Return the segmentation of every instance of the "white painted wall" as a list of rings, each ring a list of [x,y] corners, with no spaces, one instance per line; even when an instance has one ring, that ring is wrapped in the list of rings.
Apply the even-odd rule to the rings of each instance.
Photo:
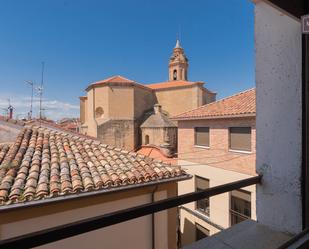
[[[262,1],[257,1],[255,9],[255,31],[256,65],[257,109],[257,171],[263,174],[263,184],[257,187],[257,220],[261,223],[285,232],[296,233],[301,230],[301,190],[300,186],[301,168],[301,30],[300,23]]]

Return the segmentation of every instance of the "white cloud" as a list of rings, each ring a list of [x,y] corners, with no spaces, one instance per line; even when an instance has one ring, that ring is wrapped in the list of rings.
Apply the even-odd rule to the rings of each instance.
[[[79,106],[71,103],[58,100],[43,98],[42,101],[43,114],[49,119],[58,120],[65,117],[79,117]],[[4,114],[9,102],[8,101],[9,95],[11,104],[14,108],[14,118],[22,118],[27,117],[27,113],[29,112],[30,108],[30,97],[21,95],[11,94],[4,94],[0,93],[0,114]],[[39,98],[35,96],[33,99],[33,117],[38,117],[39,113],[39,108],[40,104],[39,102]]]

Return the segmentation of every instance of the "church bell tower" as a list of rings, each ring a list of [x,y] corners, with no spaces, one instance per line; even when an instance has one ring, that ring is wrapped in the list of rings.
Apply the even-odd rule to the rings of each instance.
[[[180,43],[178,39],[177,39],[175,48],[173,49],[173,53],[171,57],[170,56],[169,67],[169,81],[171,81],[182,80],[187,81],[188,69],[189,63],[188,65],[188,60],[184,53],[184,49],[180,46]]]

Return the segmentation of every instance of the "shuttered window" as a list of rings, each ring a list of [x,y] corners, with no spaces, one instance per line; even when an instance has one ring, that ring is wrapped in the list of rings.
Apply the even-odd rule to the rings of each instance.
[[[195,127],[195,145],[209,147],[209,127]]]
[[[251,151],[251,127],[231,127],[229,130],[229,143],[230,149],[234,150],[247,151]]]

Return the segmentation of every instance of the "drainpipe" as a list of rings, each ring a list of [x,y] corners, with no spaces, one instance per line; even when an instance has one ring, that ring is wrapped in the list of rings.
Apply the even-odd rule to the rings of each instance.
[[[156,214],[152,213],[152,249],[155,249],[155,215]],[[155,197],[154,197],[156,190],[157,192],[158,186],[156,185],[151,193],[151,202],[152,204],[155,200]]]

